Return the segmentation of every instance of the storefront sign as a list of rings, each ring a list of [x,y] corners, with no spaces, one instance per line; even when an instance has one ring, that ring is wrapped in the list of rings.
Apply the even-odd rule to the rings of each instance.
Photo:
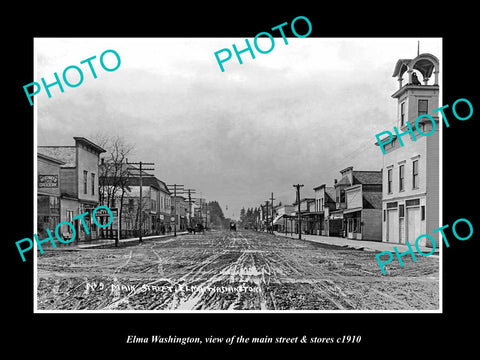
[[[58,175],[38,175],[38,187],[41,188],[58,188]]]

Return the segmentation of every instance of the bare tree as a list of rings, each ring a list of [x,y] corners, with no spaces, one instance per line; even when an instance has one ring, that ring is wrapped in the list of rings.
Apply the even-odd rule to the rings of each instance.
[[[119,230],[121,235],[122,224],[121,220],[122,216],[125,192],[130,190],[128,186],[129,176],[127,161],[127,156],[134,150],[134,145],[127,143],[121,136],[112,136],[102,133],[91,136],[99,146],[103,147],[106,151],[101,158],[99,166],[99,199],[100,203],[109,207],[119,207]]]
[[[150,204],[149,201],[144,201],[148,199],[144,199],[142,203],[142,208],[140,209],[139,202],[137,198],[135,197],[132,205],[130,209],[124,213],[124,217],[126,222],[126,227],[128,231],[134,230],[134,236],[138,236],[140,231],[145,235],[144,228],[147,221],[147,213],[150,208]],[[143,214],[142,218],[142,222],[141,226],[139,225],[140,217],[140,210]]]

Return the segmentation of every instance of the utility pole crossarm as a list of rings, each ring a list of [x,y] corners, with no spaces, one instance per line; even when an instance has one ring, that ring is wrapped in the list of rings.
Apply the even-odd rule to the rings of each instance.
[[[176,202],[177,190],[184,190],[182,189],[184,185],[178,184],[174,184],[172,185],[167,185],[167,187],[173,187],[174,197],[173,213],[174,219],[174,237],[178,236],[177,235],[177,221],[176,206]],[[173,189],[169,189],[170,192]]]
[[[139,194],[139,243],[143,242],[142,236],[143,226],[143,209],[142,196],[143,198],[142,190],[143,184],[142,180],[143,176],[153,176],[155,175],[147,174],[143,174],[144,169],[145,170],[155,170],[152,168],[143,168],[143,165],[154,165],[154,163],[148,162],[127,162],[129,161],[125,162],[130,165],[139,165],[139,185],[140,189]]]

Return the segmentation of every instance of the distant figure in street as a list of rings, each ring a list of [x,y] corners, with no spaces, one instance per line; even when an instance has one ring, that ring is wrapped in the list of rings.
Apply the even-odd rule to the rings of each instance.
[[[230,224],[230,231],[236,231],[236,224],[232,222]]]
[[[417,85],[421,85],[420,81],[419,81],[417,76],[416,73],[413,73],[412,76],[412,84]]]

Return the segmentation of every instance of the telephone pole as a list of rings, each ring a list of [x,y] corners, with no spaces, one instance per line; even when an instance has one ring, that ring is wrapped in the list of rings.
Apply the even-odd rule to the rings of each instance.
[[[274,212],[274,201],[275,199],[273,197],[273,191],[271,194],[271,199],[270,197],[271,203],[272,216],[271,221],[271,232],[273,235],[273,228]]]
[[[266,230],[267,234],[269,232],[268,225],[269,222],[268,219],[269,212],[268,207],[269,201],[267,201],[269,200],[265,201],[266,209],[266,218],[265,216],[266,224]]]
[[[191,227],[192,209],[192,199],[191,194],[195,193],[196,190],[194,189],[184,189],[184,191],[188,191],[188,200],[189,206],[188,210],[189,214],[189,220],[188,227]]]
[[[292,186],[296,188],[296,193],[298,208],[298,239],[301,240],[301,222],[300,203],[300,187],[302,187],[305,185],[301,184],[297,184]]]
[[[140,188],[139,211],[139,243],[142,243],[143,241],[142,237],[143,225],[142,212],[143,214],[142,197],[142,177],[144,176],[142,173],[143,170],[148,170],[150,171],[155,169],[151,168],[143,168],[143,165],[154,165],[154,163],[139,161],[141,162],[127,162],[127,164],[132,165],[139,165],[139,184]],[[153,175],[149,174],[145,174],[145,176],[155,176]]]
[[[203,227],[204,216],[203,215],[204,208],[206,212],[206,208],[207,210],[206,203],[206,199],[202,197],[202,192],[200,196],[200,198],[194,198],[195,202],[196,201],[198,200],[199,212],[199,217],[200,223]],[[206,226],[207,216],[205,211],[205,228]]]
[[[169,186],[169,191],[173,190],[171,189],[173,186],[174,196],[174,204],[172,208],[173,209],[174,223],[174,237],[176,237],[177,233],[176,234],[177,222],[176,205],[177,187],[181,187],[178,190],[182,191],[183,194],[183,186],[185,185],[174,184],[172,185],[167,185],[168,188]]]

